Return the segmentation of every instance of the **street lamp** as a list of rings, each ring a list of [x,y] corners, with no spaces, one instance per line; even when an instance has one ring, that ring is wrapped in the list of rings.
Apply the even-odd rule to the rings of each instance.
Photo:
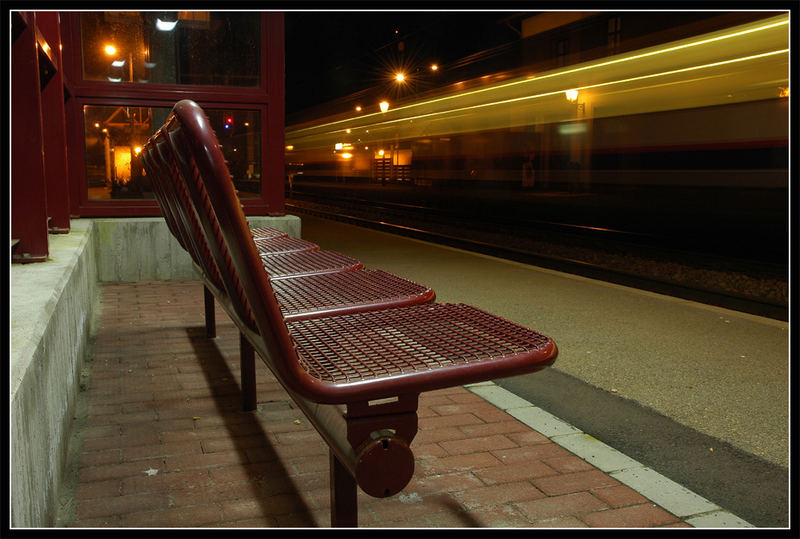
[[[173,21],[169,21],[163,20],[160,18],[156,18],[156,28],[161,31],[171,31],[174,29],[178,22],[177,20]]]
[[[383,101],[379,103],[379,105],[381,112],[385,113],[388,109],[389,108],[389,104],[387,101]]]
[[[116,47],[112,44],[107,44],[104,48],[105,53],[109,56],[115,57],[118,51]],[[134,82],[133,75],[133,63],[132,52],[129,52],[127,61],[129,65],[129,74],[130,82]],[[124,66],[126,62],[126,59],[120,60],[114,59],[111,65],[114,67],[120,68]],[[117,79],[110,77],[108,78],[113,82],[121,82],[121,79]]]
[[[578,100],[579,91],[575,89],[565,90],[566,99],[570,102],[574,103]]]

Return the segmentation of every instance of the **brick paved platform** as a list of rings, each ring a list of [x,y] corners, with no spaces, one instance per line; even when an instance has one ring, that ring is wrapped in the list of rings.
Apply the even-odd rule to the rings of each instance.
[[[237,329],[219,307],[217,313],[218,337],[210,340],[204,337],[202,284],[193,280],[145,283],[114,283],[102,285],[102,306],[86,390],[75,426],[72,473],[62,490],[62,504],[57,527],[329,527],[329,449],[262,363],[258,364],[258,410],[242,413],[240,403]],[[400,495],[385,499],[374,499],[359,491],[359,525],[370,527],[691,527],[681,520],[466,389],[460,387],[422,394],[419,404],[419,432],[412,445],[417,461],[413,479]]]

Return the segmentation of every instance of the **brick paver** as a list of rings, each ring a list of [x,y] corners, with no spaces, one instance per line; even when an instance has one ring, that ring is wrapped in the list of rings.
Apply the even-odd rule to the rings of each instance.
[[[78,473],[62,497],[75,500],[56,525],[69,527],[314,527],[330,525],[328,448],[264,366],[258,368],[259,409],[251,413],[240,412],[238,333],[221,308],[217,308],[217,339],[209,340],[204,337],[202,285],[198,281],[102,284],[102,306],[92,356],[89,388],[81,394],[89,412],[75,424],[82,446],[74,462]],[[416,459],[415,475],[403,492],[389,499],[374,499],[359,491],[359,524],[366,527],[672,527],[687,524],[464,388],[456,387],[420,395],[419,432],[412,444]]]

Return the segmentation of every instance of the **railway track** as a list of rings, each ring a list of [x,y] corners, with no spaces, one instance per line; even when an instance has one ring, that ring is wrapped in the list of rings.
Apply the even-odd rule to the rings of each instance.
[[[661,238],[651,234],[633,233],[622,230],[548,221],[527,221],[523,231],[519,225],[494,221],[489,223],[465,219],[451,212],[420,205],[328,196],[319,197],[309,193],[295,193],[285,201],[288,211],[309,214],[393,233],[571,273],[780,320],[788,320],[788,297],[787,268],[774,264],[665,247]]]

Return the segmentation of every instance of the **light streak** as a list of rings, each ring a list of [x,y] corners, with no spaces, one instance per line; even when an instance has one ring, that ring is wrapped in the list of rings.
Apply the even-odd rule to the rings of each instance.
[[[457,94],[452,94],[421,102],[412,103],[394,108],[396,114],[408,109],[433,105],[449,100],[473,96],[484,92],[495,91],[523,84],[537,83],[546,80],[591,70],[595,70],[618,64],[678,51],[722,41],[788,25],[788,15],[784,15],[780,20],[750,28],[745,28],[721,35],[713,36],[690,42],[612,59],[601,62],[545,74],[481,88]],[[639,78],[652,77],[740,61],[786,51],[772,51],[763,55],[756,55],[709,64],[674,70],[657,74],[644,75]],[[565,88],[557,91],[499,101],[467,107],[457,108],[452,110],[465,110],[535,98],[561,93],[570,88]],[[304,132],[321,130],[352,121],[352,119],[344,119],[291,131],[291,136],[299,136]],[[639,79],[635,77],[626,80],[572,88],[577,90]],[[371,113],[359,117],[359,120],[367,120],[380,114]],[[389,120],[375,125],[407,120],[409,118],[404,118],[399,120]],[[429,115],[411,116],[411,118],[423,118]],[[430,114],[442,114],[449,111],[443,111]],[[369,124],[363,124],[355,127],[364,127]]]
[[[759,59],[780,54],[788,54],[789,49],[782,49],[754,55],[683,68],[637,76],[578,87],[573,89],[579,91],[612,86],[683,73],[727,65]],[[473,105],[401,118],[388,120],[369,125],[371,129],[384,127],[412,120],[429,119],[438,116],[448,115],[514,103],[563,94],[566,89],[559,89],[553,91]],[[330,135],[342,132],[344,130],[334,130],[318,134],[318,136]]]

